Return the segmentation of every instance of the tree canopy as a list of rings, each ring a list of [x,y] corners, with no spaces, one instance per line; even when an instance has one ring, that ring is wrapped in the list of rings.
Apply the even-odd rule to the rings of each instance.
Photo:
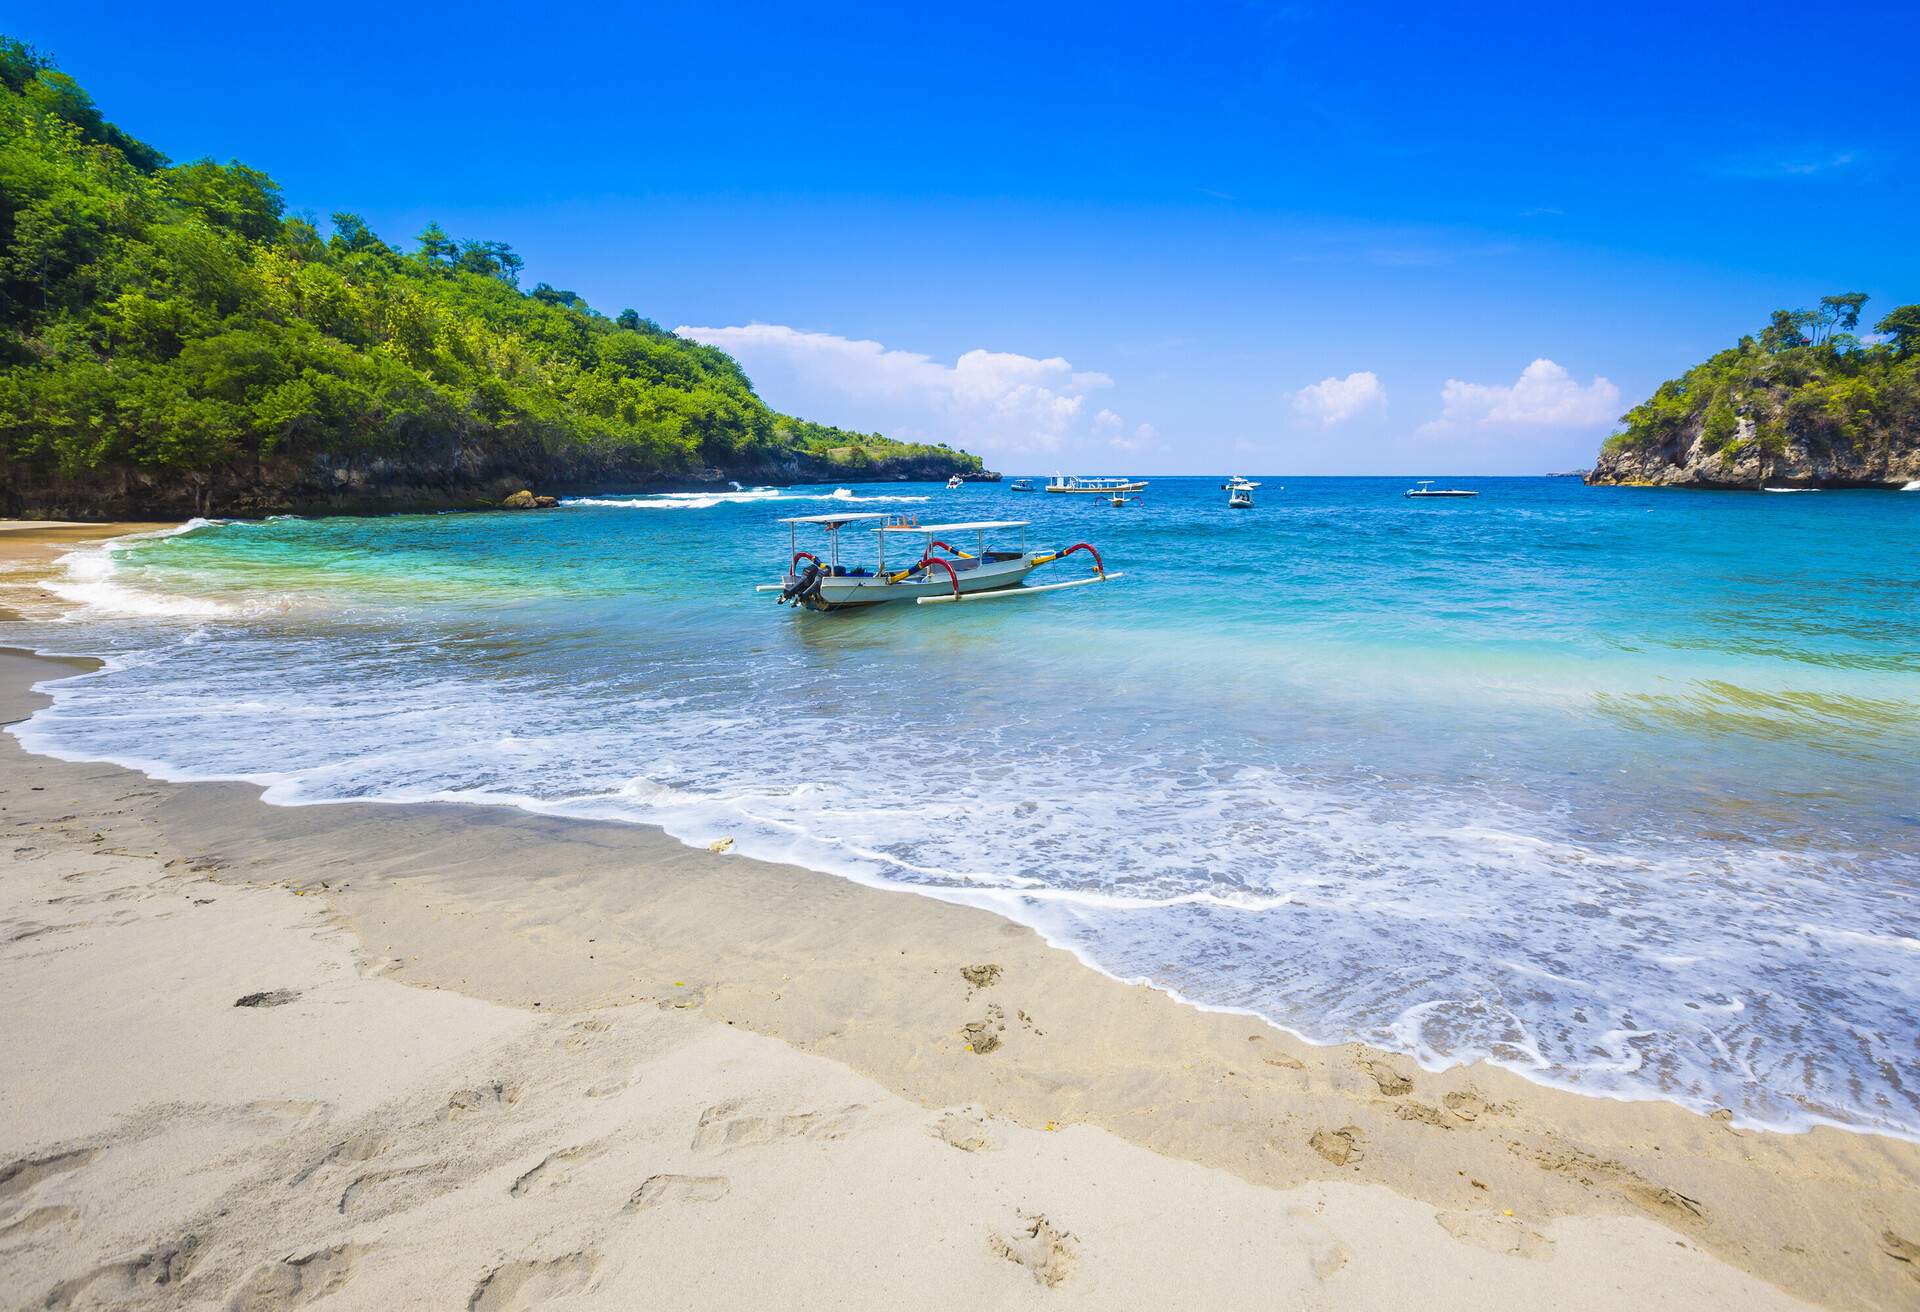
[[[974,457],[801,422],[771,411],[725,352],[675,336],[631,309],[610,320],[569,290],[519,287],[524,260],[504,241],[455,239],[430,223],[409,250],[395,249],[354,212],[333,213],[325,235],[310,218],[288,214],[275,181],[247,164],[200,159],[178,165],[106,120],[81,87],[28,45],[0,37],[0,459],[11,469],[55,470],[70,477],[119,468],[176,472],[190,482],[278,457],[396,455],[445,438],[556,450],[591,448],[661,475],[749,465],[798,451],[832,458],[926,455],[977,468]]]

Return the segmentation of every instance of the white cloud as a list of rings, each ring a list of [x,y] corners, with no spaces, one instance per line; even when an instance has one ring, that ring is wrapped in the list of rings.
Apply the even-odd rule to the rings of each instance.
[[[1341,378],[1331,377],[1301,389],[1292,396],[1293,409],[1304,415],[1318,418],[1323,425],[1342,423],[1365,411],[1383,406],[1386,401],[1386,392],[1377,375],[1370,371],[1358,371]]]
[[[1563,366],[1542,357],[1531,362],[1512,385],[1488,385],[1448,379],[1442,390],[1443,417],[1422,426],[1420,432],[1450,432],[1464,426],[1487,427],[1580,428],[1598,427],[1612,423],[1619,413],[1620,389],[1607,378],[1596,376],[1591,383],[1581,386]]]
[[[880,342],[758,323],[732,327],[679,326],[678,335],[719,347],[736,357],[775,407],[825,422],[923,440],[942,440],[1006,454],[1047,450],[1121,430],[1126,422],[1110,408],[1092,414],[1087,395],[1115,385],[1105,373],[1075,369],[1067,360],[976,349],[960,355],[951,366],[916,352],[888,348]]]
[[[1137,426],[1131,435],[1117,435],[1109,438],[1109,445],[1117,451],[1126,452],[1135,452],[1156,447],[1159,435],[1153,424],[1143,423]]]
[[[1853,149],[1838,150],[1816,146],[1804,145],[1796,148],[1775,150],[1756,150],[1722,161],[1718,171],[1724,177],[1752,180],[1805,180],[1835,174],[1865,162],[1861,151]]]

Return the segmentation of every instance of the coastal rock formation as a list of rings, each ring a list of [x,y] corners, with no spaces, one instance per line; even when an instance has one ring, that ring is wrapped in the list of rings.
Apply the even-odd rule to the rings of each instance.
[[[974,465],[967,455],[878,457],[857,470],[829,457],[801,451],[738,461],[723,469],[701,468],[682,474],[665,472],[649,461],[594,448],[548,451],[532,445],[465,441],[451,436],[395,455],[318,455],[238,462],[192,474],[119,466],[72,475],[0,463],[0,514],[17,517],[81,520],[182,518],[195,515],[237,516],[499,508],[507,498],[536,485],[559,495],[724,488],[729,481],[786,485],[887,481],[942,481]]]
[[[1867,295],[1855,292],[1823,297],[1817,310],[1775,311],[1767,328],[1665,383],[1622,418],[1624,428],[1607,440],[1586,483],[1733,488],[1784,487],[1903,487],[1920,478],[1920,305],[1899,306],[1873,326],[1878,341],[1855,336]]]
[[[1738,421],[1737,438],[1716,450],[1706,439],[1704,420],[1689,425],[1669,437],[1642,447],[1622,446],[1605,448],[1584,480],[1590,485],[1673,486],[1750,489],[1765,486],[1792,487],[1900,487],[1920,477],[1920,433],[1908,433],[1902,441],[1866,446],[1847,444],[1836,447],[1805,437],[1789,437],[1780,449],[1772,450],[1752,440],[1755,424],[1749,417]]]

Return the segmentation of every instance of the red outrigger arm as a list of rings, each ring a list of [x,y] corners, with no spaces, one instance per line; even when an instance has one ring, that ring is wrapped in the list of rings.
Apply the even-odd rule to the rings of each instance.
[[[1093,557],[1096,573],[1104,578],[1104,569],[1099,554],[1095,548],[1088,543],[1080,542],[1056,554],[1053,559],[1060,559],[1077,551],[1085,550]]]
[[[960,594],[960,590],[958,585],[957,574],[950,563],[945,560],[926,555],[914,568],[916,569],[936,565],[946,570],[952,582],[953,594],[957,598]]]

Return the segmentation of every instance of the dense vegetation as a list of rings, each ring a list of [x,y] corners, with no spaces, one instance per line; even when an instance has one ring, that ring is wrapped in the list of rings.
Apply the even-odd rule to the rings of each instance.
[[[517,452],[535,457],[590,456],[602,467],[673,477],[712,468],[753,473],[799,456],[855,474],[877,462],[915,458],[961,470],[979,468],[975,457],[802,422],[771,411],[725,352],[674,336],[630,309],[610,320],[564,289],[518,286],[522,260],[500,241],[457,241],[430,224],[410,252],[393,248],[352,213],[333,214],[327,235],[310,219],[287,215],[273,179],[239,162],[175,164],[105,120],[84,89],[29,47],[0,37],[0,457],[8,481],[103,478],[116,471],[187,486],[198,509],[219,490],[260,481],[267,466],[405,458],[451,449]]]
[[[1701,455],[1730,461],[1745,453],[1777,458],[1796,452],[1859,459],[1920,443],[1920,305],[1900,306],[1873,325],[1881,340],[1866,346],[1856,334],[1867,297],[1860,292],[1823,297],[1817,310],[1775,311],[1767,328],[1660,386],[1649,399],[1623,415],[1624,430],[1609,438],[1603,456],[1623,457],[1648,449],[1693,444]]]

